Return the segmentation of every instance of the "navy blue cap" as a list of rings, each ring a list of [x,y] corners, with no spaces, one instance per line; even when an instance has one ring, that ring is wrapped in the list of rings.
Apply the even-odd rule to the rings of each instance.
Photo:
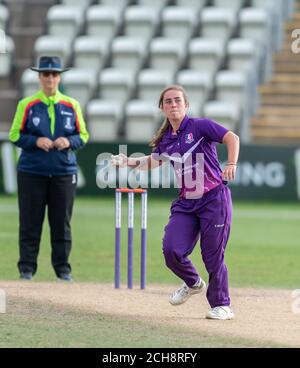
[[[59,57],[57,56],[41,56],[39,60],[39,64],[38,67],[31,67],[30,69],[37,72],[50,71],[52,71],[62,73],[69,70],[71,68],[62,68],[61,61]]]

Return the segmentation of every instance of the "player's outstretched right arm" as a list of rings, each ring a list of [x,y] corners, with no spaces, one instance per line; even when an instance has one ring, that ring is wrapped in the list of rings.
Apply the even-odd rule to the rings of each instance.
[[[111,158],[111,163],[113,166],[117,166],[121,168],[127,167],[136,168],[140,170],[145,171],[153,169],[161,165],[161,162],[154,160],[151,156],[151,155],[133,158],[134,157],[128,157],[121,153],[118,155],[112,155]]]

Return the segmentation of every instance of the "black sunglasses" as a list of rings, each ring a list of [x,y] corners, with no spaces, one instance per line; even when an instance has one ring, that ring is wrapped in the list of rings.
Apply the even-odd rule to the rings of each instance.
[[[60,73],[56,71],[44,71],[46,72],[41,72],[41,74],[45,77],[49,77],[51,74],[53,77],[57,77]]]

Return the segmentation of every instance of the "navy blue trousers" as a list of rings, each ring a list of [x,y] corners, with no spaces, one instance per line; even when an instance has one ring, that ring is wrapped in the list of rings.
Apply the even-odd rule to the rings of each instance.
[[[19,253],[20,257],[18,263],[19,271],[36,273],[37,269],[37,261],[43,224],[47,207],[48,220],[50,228],[50,237],[52,250],[51,257],[51,262],[56,274],[67,273],[71,273],[71,267],[69,263],[69,257],[72,245],[71,228],[70,224],[76,189],[77,178],[75,174],[71,175],[50,177],[18,172],[18,194],[19,216]]]

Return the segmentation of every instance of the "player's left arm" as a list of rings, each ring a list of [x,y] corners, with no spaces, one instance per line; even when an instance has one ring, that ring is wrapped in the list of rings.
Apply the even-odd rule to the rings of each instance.
[[[224,180],[234,180],[236,175],[237,164],[238,160],[240,143],[239,141],[239,137],[234,133],[230,131],[229,131],[224,135],[222,143],[226,145],[227,147],[227,154],[228,160],[226,165],[223,171],[222,176]]]

